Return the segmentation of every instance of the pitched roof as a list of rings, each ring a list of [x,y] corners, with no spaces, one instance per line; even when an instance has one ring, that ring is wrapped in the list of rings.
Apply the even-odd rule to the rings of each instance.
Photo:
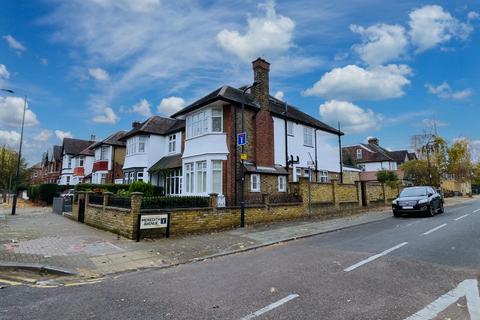
[[[91,145],[89,148],[94,149],[102,145],[107,145],[123,147],[127,144],[124,140],[119,140],[122,138],[127,134],[127,131],[119,131],[112,134],[108,137]]]
[[[51,160],[60,161],[62,160],[62,146],[56,145],[54,145],[53,148],[53,159]]]
[[[178,155],[167,156],[163,157],[151,167],[147,170],[150,172],[155,172],[167,169],[170,169],[182,167],[182,158],[181,154],[176,154]]]
[[[303,112],[296,107],[270,96],[269,101],[269,111],[276,116],[280,117],[311,126],[315,128],[335,134],[343,135],[342,132],[330,126]],[[242,99],[243,87],[237,88],[225,85],[217,89],[174,114],[171,117],[176,117],[184,114],[209,104],[216,101],[223,101],[235,104],[242,104]],[[259,105],[255,100],[253,94],[247,92],[245,95],[245,106],[250,108],[259,109]],[[285,113],[285,108],[288,111]]]
[[[95,154],[95,152],[92,148],[91,150],[91,146],[88,146],[88,147],[84,149],[74,156],[94,156]]]
[[[152,116],[125,134],[123,137],[119,138],[120,141],[124,141],[128,138],[137,134],[147,134],[166,135],[180,130],[185,127],[185,121],[183,120],[168,118],[157,116]]]
[[[84,140],[69,138],[64,138],[62,148],[62,155],[64,153],[72,155],[76,155],[80,153],[85,149],[89,147],[92,143],[95,143],[92,141]]]

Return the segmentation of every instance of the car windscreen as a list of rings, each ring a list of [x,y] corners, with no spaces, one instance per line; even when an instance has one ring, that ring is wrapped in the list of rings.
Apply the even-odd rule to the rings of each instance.
[[[427,195],[427,188],[406,188],[400,193],[400,197],[408,197],[423,196]]]

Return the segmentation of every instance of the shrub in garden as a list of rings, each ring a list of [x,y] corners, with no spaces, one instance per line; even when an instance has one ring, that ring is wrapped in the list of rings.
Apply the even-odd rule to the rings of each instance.
[[[142,192],[144,197],[149,197],[153,195],[153,187],[151,183],[146,183],[142,181],[136,181],[131,184],[130,183],[129,191],[130,193],[135,192]]]

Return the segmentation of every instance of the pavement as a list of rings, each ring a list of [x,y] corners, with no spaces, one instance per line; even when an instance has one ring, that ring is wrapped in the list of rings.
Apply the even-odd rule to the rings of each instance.
[[[52,213],[50,208],[30,207],[24,206],[19,208],[16,216],[11,216],[8,209],[0,209],[0,214],[5,217],[0,223],[0,267],[11,266],[34,267],[74,274],[82,278],[95,278],[127,271],[149,268],[161,268],[259,248],[277,243],[306,237],[385,219],[391,217],[391,212],[382,208],[369,212],[328,220],[308,220],[256,225],[254,227],[202,234],[172,237],[168,239],[146,239],[138,243],[111,233],[100,230]],[[447,205],[472,202],[471,198],[447,198]]]
[[[0,291],[0,319],[251,319],[322,319],[449,320],[480,320],[480,298],[478,284],[480,273],[480,199],[465,202],[450,203],[445,213],[430,217],[417,216],[398,218],[384,215],[382,219],[293,241],[284,242],[244,252],[161,269],[150,269],[118,274],[88,285],[53,287],[47,290],[25,286],[8,286]]]

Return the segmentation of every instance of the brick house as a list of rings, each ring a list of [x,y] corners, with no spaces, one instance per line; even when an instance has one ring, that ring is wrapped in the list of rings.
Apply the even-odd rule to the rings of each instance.
[[[41,164],[42,166],[42,173],[41,171],[42,178],[40,183],[58,183],[61,171],[62,162],[62,158],[61,154],[62,150],[62,146],[54,145],[52,150],[45,152],[43,156]]]
[[[71,184],[75,185],[81,183],[87,183],[91,182],[91,178],[94,159],[94,151],[87,147],[85,149],[81,150],[78,154],[74,155],[71,159],[74,166],[72,180]]]
[[[247,155],[242,169],[240,165],[241,148],[237,146],[236,138],[241,128],[241,115],[242,89],[225,85],[189,105],[172,116],[172,118],[185,120],[185,145],[181,159],[182,171],[182,194],[206,195],[210,193],[225,195],[229,204],[235,204],[239,202],[240,180],[240,170],[244,170],[246,199],[259,197],[263,192],[271,195],[284,194],[288,188],[288,181],[297,181],[300,176],[312,176],[312,180],[326,182],[332,178],[337,178],[341,172],[339,141],[342,132],[321,122],[293,106],[272,97],[269,92],[269,79],[270,63],[259,58],[252,63],[255,81],[261,82],[254,89],[246,92],[244,99],[245,104],[244,123],[247,140],[243,153]]]
[[[366,144],[365,143],[344,147],[342,148],[343,162],[347,165],[354,166],[362,170],[360,177],[360,181],[377,181],[376,173],[381,170],[385,170],[394,171],[400,179],[403,179],[403,172],[398,168],[405,162],[416,159],[416,155],[406,150],[391,151],[380,146],[378,138],[370,138]]]
[[[29,176],[28,175],[28,180],[30,184],[38,184],[42,183],[43,179],[43,171],[42,162],[39,162],[28,168]]]
[[[123,167],[125,159],[126,147],[126,142],[120,139],[127,135],[127,131],[118,131],[101,141],[92,144],[89,148],[94,153],[94,159],[91,177],[91,182],[96,184],[113,183],[123,183],[124,176]]]
[[[58,184],[63,185],[74,185],[80,182],[80,178],[79,180],[80,169],[77,169],[77,173],[74,180],[74,168],[78,168],[86,166],[86,162],[82,163],[80,159],[88,159],[88,161],[93,160],[91,155],[85,154],[80,154],[86,152],[87,148],[95,142],[91,140],[85,140],[69,138],[64,138],[63,141],[61,151],[61,158],[62,160],[61,171]]]

